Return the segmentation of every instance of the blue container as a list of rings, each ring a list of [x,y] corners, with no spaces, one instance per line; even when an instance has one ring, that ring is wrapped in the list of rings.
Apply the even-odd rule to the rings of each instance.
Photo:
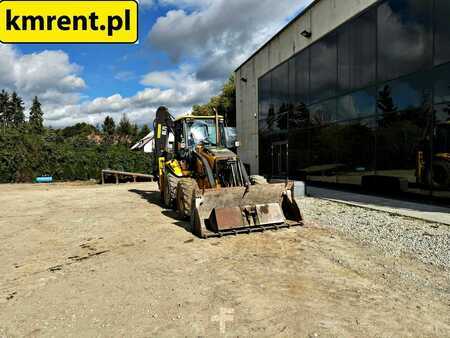
[[[53,177],[49,176],[44,176],[46,177],[37,177],[35,181],[37,182],[35,183],[52,183],[53,181]]]

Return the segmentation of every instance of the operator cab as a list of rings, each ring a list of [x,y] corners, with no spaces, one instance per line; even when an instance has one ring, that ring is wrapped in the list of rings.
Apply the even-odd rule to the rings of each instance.
[[[189,148],[193,149],[198,145],[202,144],[210,146],[221,146],[222,144],[223,126],[223,121],[219,122],[219,145],[217,139],[217,133],[215,120],[209,119],[193,119],[195,120],[185,122],[186,133],[188,136],[188,144]]]
[[[231,149],[236,145],[236,128],[226,127],[222,116],[219,116],[218,124],[219,128],[217,133],[216,120],[215,116],[185,116],[175,120],[174,126],[176,138],[175,139],[175,151],[182,152],[185,150],[193,150],[197,145],[202,145],[210,147],[227,148]]]

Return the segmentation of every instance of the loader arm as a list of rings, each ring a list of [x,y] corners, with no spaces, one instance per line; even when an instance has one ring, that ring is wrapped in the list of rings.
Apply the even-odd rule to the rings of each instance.
[[[155,177],[161,178],[162,174],[163,166],[166,159],[167,153],[169,149],[169,139],[170,133],[173,133],[174,123],[174,119],[166,107],[159,107],[156,113],[156,117],[154,121],[154,138],[155,142],[154,153],[154,173]]]

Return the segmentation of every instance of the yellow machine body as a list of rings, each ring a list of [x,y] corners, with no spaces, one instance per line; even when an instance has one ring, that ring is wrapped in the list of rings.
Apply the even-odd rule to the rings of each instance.
[[[236,152],[226,146],[224,120],[222,116],[196,116],[188,115],[174,119],[170,129],[174,136],[174,145],[165,149],[159,159],[159,178],[161,195],[166,207],[174,208],[182,218],[190,218],[192,231],[201,238],[215,237],[232,234],[247,233],[272,229],[279,229],[303,224],[303,219],[294,192],[294,186],[292,182],[269,184],[262,178],[255,180],[248,175]],[[163,135],[165,126],[161,125],[157,130]]]

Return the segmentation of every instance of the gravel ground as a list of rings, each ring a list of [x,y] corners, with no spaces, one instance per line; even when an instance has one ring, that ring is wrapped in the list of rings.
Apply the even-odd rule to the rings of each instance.
[[[431,223],[388,213],[317,199],[307,198],[302,201],[305,217],[308,221],[317,223],[324,227],[332,228],[353,238],[366,245],[374,246],[389,255],[398,256],[404,254],[412,256],[427,264],[442,268],[446,271],[450,272],[450,227],[446,225]]]
[[[450,330],[450,274],[448,270],[448,228],[382,213],[308,198],[303,201],[306,225],[285,230],[207,240],[198,239],[188,232],[189,224],[176,218],[176,213],[162,208],[156,182],[118,185],[55,184],[51,185],[0,185],[0,337],[220,337],[448,337]]]

